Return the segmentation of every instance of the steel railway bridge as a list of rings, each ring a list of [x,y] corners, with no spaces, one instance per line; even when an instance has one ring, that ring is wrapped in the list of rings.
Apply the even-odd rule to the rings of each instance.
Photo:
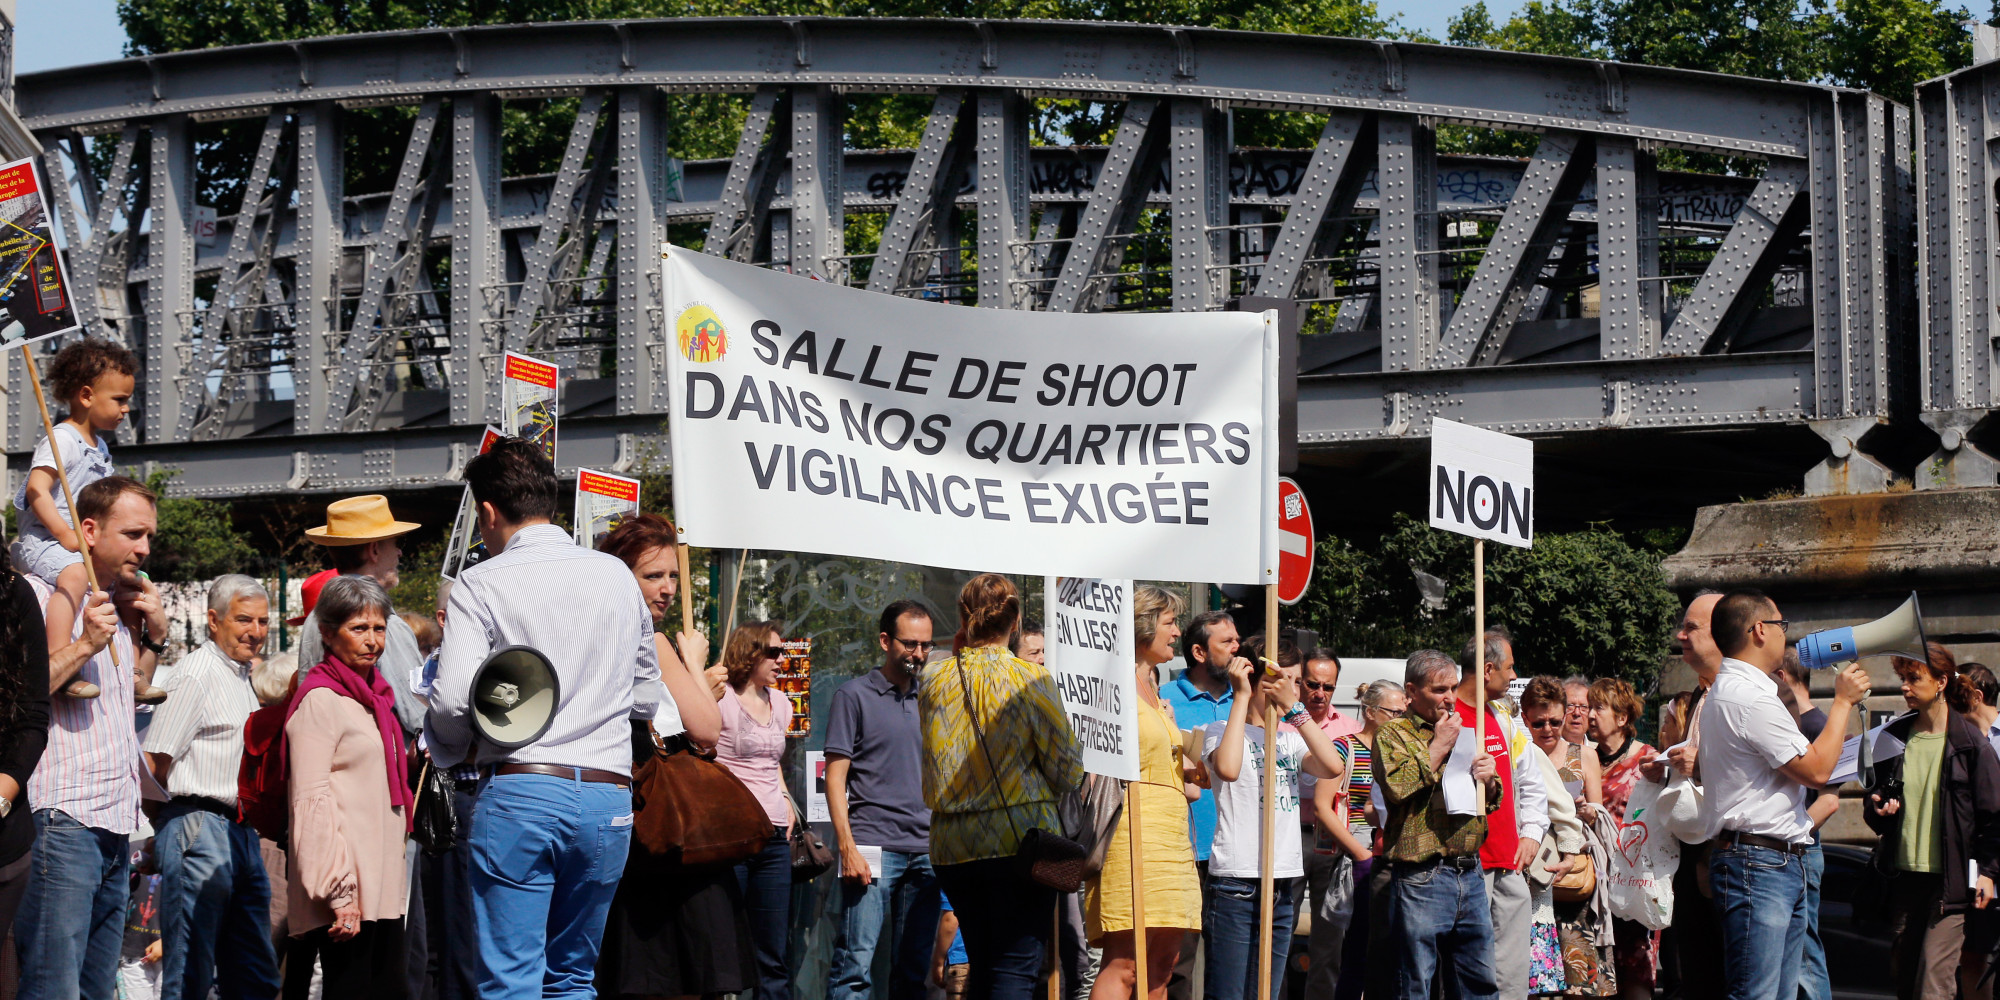
[[[1395,42],[1108,23],[797,18],[564,23],[349,36],[145,57],[21,76],[13,98],[50,178],[84,322],[140,351],[146,367],[125,460],[179,471],[179,491],[228,498],[437,486],[454,481],[481,424],[495,418],[494,368],[507,348],[557,357],[567,370],[561,465],[624,468],[643,460],[666,412],[658,243],[670,237],[734,258],[890,293],[1003,310],[1222,309],[1246,297],[1293,299],[1303,326],[1298,436],[1308,464],[1408,460],[1439,415],[1545,439],[1591,466],[1689,441],[1780,442],[1794,464],[1777,474],[1811,493],[1873,492],[1906,475],[1922,487],[1995,484],[2000,468],[1979,446],[1996,393],[1992,372],[2000,79],[1990,64],[1923,86],[1918,113],[1867,92],[1596,61]],[[505,176],[510,104],[573,110],[553,174]],[[915,150],[848,149],[850,103],[879,93],[930,106]],[[732,158],[683,162],[668,152],[692,94],[742,119]],[[1310,149],[1239,148],[1234,125],[1247,113],[1304,124],[1319,136]],[[1036,124],[1085,106],[1116,123],[1102,147],[1039,143]],[[38,435],[21,366],[10,366],[7,451],[25,453]],[[218,122],[258,139],[239,167],[216,166]],[[350,149],[356,115],[397,128],[394,149]],[[1524,156],[1485,157],[1439,152],[1509,132]],[[360,191],[350,160],[387,158],[393,179]],[[207,189],[231,191],[227,204],[200,205]]]

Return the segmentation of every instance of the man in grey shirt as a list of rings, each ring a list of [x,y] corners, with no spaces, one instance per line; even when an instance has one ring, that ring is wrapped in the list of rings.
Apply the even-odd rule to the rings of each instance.
[[[359,575],[373,578],[386,590],[393,590],[399,582],[400,536],[422,527],[417,523],[394,520],[384,496],[370,495],[338,500],[327,507],[327,525],[306,529],[308,540],[327,547],[335,570],[341,575]],[[420,674],[423,661],[412,628],[397,615],[389,615],[385,647],[376,667],[395,694],[395,714],[407,735],[413,737],[423,728],[425,705],[412,691],[414,681]],[[324,655],[318,622],[309,614],[302,628],[299,645],[299,667],[302,675],[320,662]]]

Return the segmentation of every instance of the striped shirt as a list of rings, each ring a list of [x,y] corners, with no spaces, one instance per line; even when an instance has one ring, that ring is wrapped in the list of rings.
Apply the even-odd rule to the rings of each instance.
[[[135,725],[132,665],[137,661],[134,637],[121,615],[113,643],[80,666],[74,678],[99,685],[102,693],[97,699],[79,699],[59,696],[51,699],[49,736],[46,750],[27,786],[32,810],[58,809],[87,827],[126,836],[137,829],[140,812],[140,749]],[[51,588],[30,577],[45,610]],[[81,637],[85,616],[76,615],[72,637]],[[113,666],[110,650],[116,647],[122,666]]]
[[[260,707],[249,680],[249,665],[232,660],[211,640],[180,660],[166,688],[171,696],[156,709],[142,746],[148,754],[162,754],[174,761],[165,786],[172,797],[202,797],[234,807],[244,743],[243,729],[248,717]]]

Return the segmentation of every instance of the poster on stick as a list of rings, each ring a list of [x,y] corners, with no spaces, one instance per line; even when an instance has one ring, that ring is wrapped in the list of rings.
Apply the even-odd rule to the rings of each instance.
[[[1533,444],[1529,440],[1443,419],[1433,419],[1429,509],[1429,526],[1520,547],[1533,547]]]
[[[1081,748],[1084,771],[1130,781],[1140,778],[1135,656],[1129,604],[1134,581],[1050,576],[1045,585],[1045,645],[1047,665]]]
[[[501,393],[503,434],[529,439],[541,444],[551,463],[555,461],[558,408],[557,395],[558,369],[555,364],[510,351],[505,354]]]
[[[1199,580],[1261,585],[1276,579],[1276,331],[1274,313],[1069,314],[962,308],[846,288],[665,246],[674,505],[692,546],[821,552],[1001,573]]]
[[[640,481],[614,474],[579,468],[573,521],[575,541],[581,546],[594,549],[616,528],[639,513]]]
[[[0,164],[0,347],[21,347],[75,330],[79,325],[72,305],[70,285],[61,253],[55,245],[51,217],[38,168],[33,159],[23,159]]]
[[[462,491],[462,497],[445,552],[441,575],[454,581],[463,570],[476,564],[488,555],[483,539],[477,530],[472,494],[469,485]],[[475,454],[483,454],[503,435],[500,429],[492,425],[486,425]]]

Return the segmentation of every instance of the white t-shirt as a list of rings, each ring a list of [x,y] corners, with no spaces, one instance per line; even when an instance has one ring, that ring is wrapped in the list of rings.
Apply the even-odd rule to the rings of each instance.
[[[1797,844],[1811,839],[1812,825],[1807,813],[1805,788],[1776,769],[1802,755],[1810,745],[1781,701],[1770,676],[1744,661],[1726,657],[1703,703],[1699,719],[1698,760],[1703,785],[1707,840],[1726,830],[1762,836]]]
[[[1212,777],[1217,819],[1209,864],[1210,874],[1242,878],[1261,877],[1261,812],[1262,808],[1264,739],[1262,726],[1243,726],[1245,746],[1238,780],[1229,783]],[[1308,747],[1296,732],[1280,730],[1277,737],[1278,752],[1275,812],[1274,878],[1287,878],[1303,876],[1298,778]],[[1217,721],[1204,728],[1203,759],[1213,776],[1213,756],[1226,730],[1227,721]]]

